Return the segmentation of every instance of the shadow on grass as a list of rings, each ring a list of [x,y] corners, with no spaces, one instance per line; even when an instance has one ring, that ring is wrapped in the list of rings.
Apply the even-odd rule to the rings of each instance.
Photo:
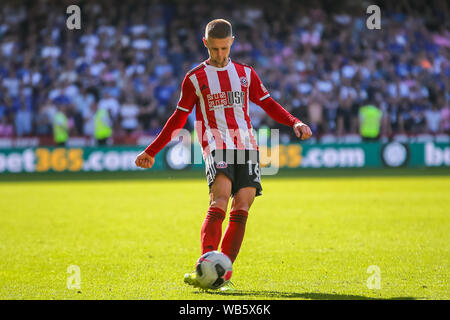
[[[356,295],[351,295],[328,293],[307,293],[309,292],[301,293],[291,292],[269,291],[243,291],[237,290],[232,292],[210,291],[200,291],[195,293],[199,294],[201,293],[205,294],[225,296],[234,297],[238,297],[249,296],[259,298],[284,299],[300,299],[323,300],[414,300],[417,298],[411,297],[404,297],[382,298],[378,298]]]

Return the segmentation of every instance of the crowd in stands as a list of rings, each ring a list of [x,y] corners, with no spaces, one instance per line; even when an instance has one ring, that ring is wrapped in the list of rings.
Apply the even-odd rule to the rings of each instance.
[[[206,23],[214,18],[224,18],[232,21],[235,38],[230,58],[253,66],[274,99],[293,114],[309,124],[316,135],[332,134],[338,136],[358,133],[358,109],[365,104],[372,104],[383,111],[382,135],[436,133],[450,134],[450,13],[445,1],[428,1],[414,7],[413,2],[393,1],[382,6],[380,31],[368,29],[366,25],[367,14],[364,7],[353,5],[346,7],[332,6],[330,1],[316,1],[306,5],[298,1],[222,1],[214,5],[209,1],[117,1],[113,0],[81,1],[1,1],[0,8],[0,137],[52,135],[52,119],[58,110],[63,110],[69,118],[70,136],[92,136],[96,108],[109,109],[115,134],[156,135],[175,109],[180,93],[180,86],[185,74],[209,56],[201,41]],[[259,106],[251,105],[252,124],[257,129],[264,125],[286,131],[291,130],[273,122]],[[77,3],[81,9],[81,30],[68,30],[66,7]],[[186,127],[193,128],[193,113]]]

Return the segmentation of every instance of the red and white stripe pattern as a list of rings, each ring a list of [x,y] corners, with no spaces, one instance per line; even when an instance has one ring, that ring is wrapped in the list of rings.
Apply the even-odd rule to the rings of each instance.
[[[183,83],[181,96],[177,108],[190,113],[196,104],[197,133],[205,156],[215,149],[239,149],[254,150],[258,149],[255,132],[251,124],[249,112],[249,101],[258,102],[262,101],[270,96],[253,69],[246,65],[229,60],[228,64],[224,67],[218,68],[204,62],[187,74]]]

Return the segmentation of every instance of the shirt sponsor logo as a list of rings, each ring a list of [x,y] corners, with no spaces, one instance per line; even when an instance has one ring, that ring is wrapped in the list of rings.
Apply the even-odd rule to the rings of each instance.
[[[210,111],[216,110],[222,108],[239,107],[243,107],[244,103],[245,96],[245,92],[241,91],[226,91],[228,92],[223,92],[211,94],[207,95],[208,106]]]

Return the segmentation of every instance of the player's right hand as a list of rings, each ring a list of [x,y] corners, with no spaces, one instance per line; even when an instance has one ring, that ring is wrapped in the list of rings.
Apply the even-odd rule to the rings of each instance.
[[[155,161],[154,157],[151,156],[144,151],[143,150],[137,157],[135,161],[136,166],[143,168],[151,168],[153,165]]]

